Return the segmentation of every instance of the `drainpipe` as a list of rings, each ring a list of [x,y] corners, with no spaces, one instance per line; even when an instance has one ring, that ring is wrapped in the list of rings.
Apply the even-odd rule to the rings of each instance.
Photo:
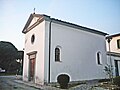
[[[111,53],[109,57],[110,57],[110,64],[111,76],[111,81],[113,84],[113,65],[112,64]],[[111,52],[110,43],[112,39],[112,37],[108,37],[107,39],[109,50],[109,52]]]
[[[50,64],[51,52],[51,26],[52,20],[50,20],[49,27],[49,55],[48,68],[48,83],[50,83],[50,74],[51,70],[50,72],[51,68]]]

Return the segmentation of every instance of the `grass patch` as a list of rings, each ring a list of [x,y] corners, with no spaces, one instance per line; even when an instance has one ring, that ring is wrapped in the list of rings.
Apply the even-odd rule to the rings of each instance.
[[[6,76],[13,75],[17,75],[14,73],[0,73],[0,76]]]

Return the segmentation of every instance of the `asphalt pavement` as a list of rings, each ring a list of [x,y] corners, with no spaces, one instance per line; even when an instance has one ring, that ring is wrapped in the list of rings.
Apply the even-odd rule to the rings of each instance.
[[[41,89],[33,87],[30,86],[23,83],[18,83],[14,80],[17,80],[16,76],[0,76],[0,90],[41,90]]]

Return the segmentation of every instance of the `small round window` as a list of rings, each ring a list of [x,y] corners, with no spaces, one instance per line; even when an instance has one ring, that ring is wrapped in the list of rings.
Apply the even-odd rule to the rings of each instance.
[[[33,44],[35,40],[35,35],[32,35],[31,40],[32,45]]]

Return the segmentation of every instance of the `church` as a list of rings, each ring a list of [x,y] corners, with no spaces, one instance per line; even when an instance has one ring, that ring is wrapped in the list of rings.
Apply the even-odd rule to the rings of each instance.
[[[43,85],[46,83],[57,82],[57,77],[62,74],[66,74],[70,77],[70,81],[90,80],[95,79],[102,79],[106,77],[106,75],[103,70],[106,63],[107,63],[106,49],[106,45],[105,36],[108,34],[103,32],[93,29],[82,26],[68,22],[56,19],[46,15],[42,14],[36,14],[34,13],[29,16],[28,20],[25,25],[22,32],[25,34],[24,52],[23,73],[23,81],[33,82],[34,83],[38,84]]]

